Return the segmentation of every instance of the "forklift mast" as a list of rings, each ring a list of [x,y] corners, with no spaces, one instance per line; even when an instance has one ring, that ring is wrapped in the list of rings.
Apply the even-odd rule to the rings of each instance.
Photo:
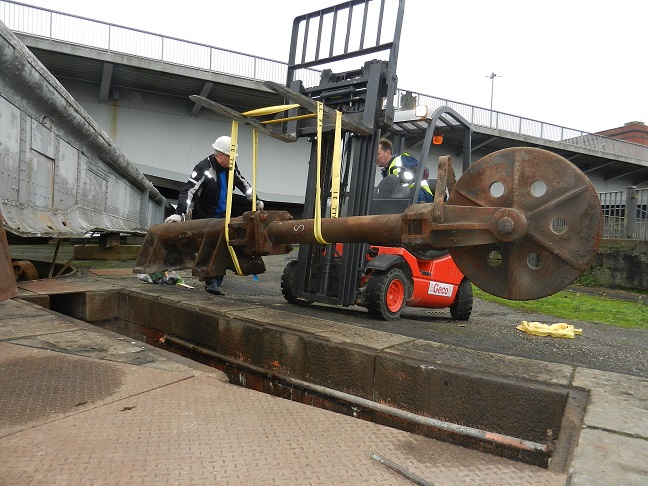
[[[316,206],[317,188],[317,142],[321,143],[320,178],[321,218],[330,217],[331,176],[333,170],[341,170],[340,199],[340,216],[362,216],[371,214],[377,144],[382,130],[392,125],[394,118],[394,99],[397,87],[396,69],[404,9],[404,0],[353,0],[297,17],[293,23],[286,85],[292,91],[303,95],[341,113],[363,130],[342,130],[342,170],[333,161],[334,127],[329,123],[324,123],[321,141],[316,140],[317,129],[315,120],[301,120],[289,122],[286,128],[288,134],[298,137],[310,137],[312,144],[304,206],[304,218],[313,218]],[[308,301],[347,306],[355,304],[359,281],[364,264],[368,243],[345,243],[340,253],[335,244],[300,244],[295,286],[295,297]],[[313,73],[313,67],[346,63],[349,59],[366,58],[381,52],[387,60],[365,60],[361,68],[339,72],[326,68],[322,70],[317,86],[308,86],[299,78]]]

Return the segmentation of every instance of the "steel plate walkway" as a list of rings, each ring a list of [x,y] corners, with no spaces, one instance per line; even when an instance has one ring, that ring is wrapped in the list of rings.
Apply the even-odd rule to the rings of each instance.
[[[409,480],[369,457],[372,449],[433,484],[565,484],[566,475],[511,461],[230,385],[221,372],[18,299],[0,303],[0,455],[3,463],[0,485],[140,484],[410,484]]]

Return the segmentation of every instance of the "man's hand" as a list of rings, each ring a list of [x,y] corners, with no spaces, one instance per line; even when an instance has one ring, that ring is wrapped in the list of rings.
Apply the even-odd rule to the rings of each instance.
[[[164,223],[171,223],[180,222],[184,219],[182,215],[174,214],[165,219]]]
[[[261,211],[264,209],[264,202],[260,200],[257,200],[256,205],[256,210]]]

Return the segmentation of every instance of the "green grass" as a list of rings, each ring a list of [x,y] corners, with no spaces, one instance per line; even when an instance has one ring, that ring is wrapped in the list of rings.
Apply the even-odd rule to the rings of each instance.
[[[551,296],[536,300],[528,301],[512,301],[496,297],[486,293],[473,286],[474,296],[478,298],[521,310],[549,315],[562,319],[601,323],[623,328],[648,329],[648,296],[642,297],[640,302],[629,302],[611,299],[601,296],[596,296],[570,291],[561,291]]]

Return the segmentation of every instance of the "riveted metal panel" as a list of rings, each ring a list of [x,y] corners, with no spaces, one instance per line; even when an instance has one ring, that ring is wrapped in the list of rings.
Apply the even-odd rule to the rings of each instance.
[[[55,209],[63,208],[69,208],[77,203],[77,186],[79,163],[78,164],[79,154],[77,149],[62,139],[59,139],[59,151],[58,158],[55,165],[55,183],[54,187],[55,201],[54,200]],[[82,199],[86,196],[81,193],[79,198]]]
[[[91,231],[142,233],[150,226],[163,221],[166,200],[125,156],[63,87],[6,27],[0,22],[0,154],[0,206],[8,231],[25,236],[81,236]]]
[[[54,142],[54,137],[51,131],[31,119],[27,125],[26,139],[29,143],[20,162],[20,183],[19,202],[30,207],[53,209],[54,167],[54,150],[51,146]]]
[[[141,191],[136,189],[132,184],[117,175],[113,174],[109,182],[106,202],[107,206],[107,211],[112,214],[121,214],[130,220],[135,221],[139,221],[139,216],[141,200]]]
[[[56,136],[48,127],[40,123],[36,120],[32,118],[31,121],[31,149],[40,153],[51,159],[56,159]],[[46,115],[43,120],[51,126],[53,120]]]
[[[0,198],[7,200],[16,201],[18,197],[18,182],[19,162],[20,140],[20,110],[0,96],[0,132],[2,135],[0,138]]]
[[[109,174],[107,171],[103,170],[94,163],[89,160],[86,156],[82,155],[80,159],[80,169],[79,191],[83,196],[83,206],[94,210],[103,211],[106,206],[106,198]]]

